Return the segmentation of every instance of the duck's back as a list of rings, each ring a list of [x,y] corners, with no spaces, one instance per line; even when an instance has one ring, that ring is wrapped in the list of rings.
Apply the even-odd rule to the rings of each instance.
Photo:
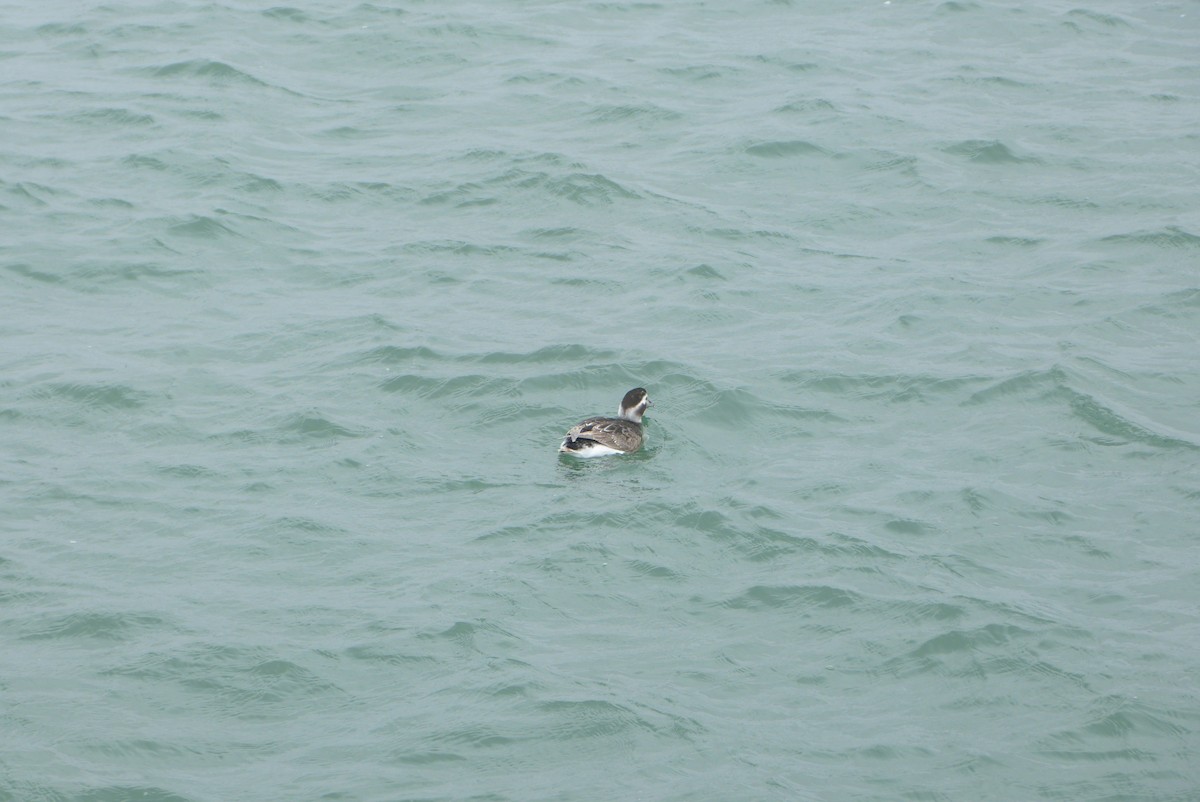
[[[618,452],[631,453],[640,449],[643,441],[642,424],[622,418],[594,417],[582,421],[567,432],[560,450],[583,453],[592,450],[604,453]]]

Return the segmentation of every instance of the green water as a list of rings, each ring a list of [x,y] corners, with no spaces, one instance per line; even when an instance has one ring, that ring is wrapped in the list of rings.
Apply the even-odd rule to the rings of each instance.
[[[0,801],[209,802],[232,800],[1192,800],[1200,797],[1200,408],[1200,15],[1192,3],[833,2],[205,4],[0,5]],[[643,453],[582,462],[555,453],[561,433],[585,415],[608,414],[634,385],[653,396]]]

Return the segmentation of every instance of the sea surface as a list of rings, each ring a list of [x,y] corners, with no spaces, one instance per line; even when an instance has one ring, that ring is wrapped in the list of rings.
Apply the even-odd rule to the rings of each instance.
[[[1200,799],[1200,4],[1194,0],[699,1],[421,0],[280,5],[234,1],[0,2],[0,802],[459,802],[1010,800],[1191,802]],[[652,395],[645,450],[584,462],[555,452],[563,431],[643,385]]]

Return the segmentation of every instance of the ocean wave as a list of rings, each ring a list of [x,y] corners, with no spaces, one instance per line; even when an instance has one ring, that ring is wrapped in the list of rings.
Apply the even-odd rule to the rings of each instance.
[[[1169,226],[1162,229],[1110,235],[1099,239],[1104,243],[1116,245],[1148,245],[1156,248],[1178,250],[1189,250],[1200,248],[1200,236],[1177,226]]]
[[[19,639],[29,641],[54,640],[76,641],[81,640],[93,640],[123,642],[136,640],[147,632],[171,628],[167,620],[154,614],[131,612],[103,612],[93,611],[38,618],[24,621]]]
[[[1040,159],[1027,156],[1019,156],[1004,143],[993,140],[966,140],[945,146],[943,150],[951,155],[962,156],[973,162],[984,164],[1033,164],[1040,163]]]
[[[255,77],[250,73],[226,63],[207,59],[192,59],[159,66],[142,68],[143,72],[155,78],[173,79],[180,78],[198,78],[215,85],[238,83],[267,88],[271,85]]]
[[[62,401],[99,410],[119,410],[132,411],[145,407],[153,396],[146,392],[125,384],[104,383],[96,384],[71,382],[42,385],[33,390],[33,397],[49,401]]]

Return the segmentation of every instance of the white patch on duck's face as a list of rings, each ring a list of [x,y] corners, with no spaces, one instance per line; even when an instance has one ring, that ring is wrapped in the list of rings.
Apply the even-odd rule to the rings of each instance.
[[[641,423],[643,417],[651,403],[649,397],[645,397],[635,406],[628,409],[622,408],[620,411],[620,416],[635,422]]]

